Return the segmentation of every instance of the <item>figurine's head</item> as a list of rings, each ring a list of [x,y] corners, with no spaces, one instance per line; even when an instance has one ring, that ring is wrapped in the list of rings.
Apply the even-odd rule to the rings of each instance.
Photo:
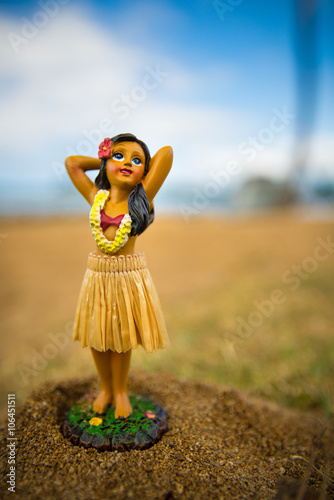
[[[129,143],[129,149],[133,150],[137,149],[139,151],[138,160],[144,159],[143,165],[144,169],[140,169],[141,174],[139,175],[142,177],[137,179],[138,182],[144,178],[148,172],[150,160],[151,158],[149,150],[146,144],[142,141],[136,138],[133,134],[127,133],[123,134],[119,134],[111,138],[112,139],[107,138],[99,145],[99,157],[101,160],[100,170],[98,175],[95,180],[95,185],[101,189],[110,189],[110,182],[108,178],[107,163],[109,159],[116,163],[122,160],[122,152],[124,156],[124,148],[126,148],[126,143]],[[123,147],[123,150],[118,152],[115,151],[115,146]],[[136,162],[132,164],[136,167]],[[138,159],[134,158],[134,162]]]

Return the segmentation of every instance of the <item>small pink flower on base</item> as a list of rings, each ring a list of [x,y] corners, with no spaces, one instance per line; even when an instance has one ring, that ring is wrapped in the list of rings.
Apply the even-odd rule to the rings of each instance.
[[[155,419],[156,417],[157,416],[153,413],[149,411],[147,411],[146,413],[145,411],[145,416],[150,419]]]

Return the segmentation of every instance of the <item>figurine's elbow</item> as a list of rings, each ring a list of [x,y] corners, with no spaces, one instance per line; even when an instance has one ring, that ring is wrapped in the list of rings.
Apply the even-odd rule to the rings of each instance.
[[[165,150],[167,155],[169,155],[172,159],[173,157],[173,150],[171,146],[165,146]]]
[[[164,153],[165,157],[168,161],[170,164],[170,169],[173,161],[173,150],[171,146],[166,146],[162,149],[164,149]]]
[[[67,171],[75,169],[77,167],[78,167],[77,157],[75,156],[70,156],[65,159],[65,166],[67,170]]]

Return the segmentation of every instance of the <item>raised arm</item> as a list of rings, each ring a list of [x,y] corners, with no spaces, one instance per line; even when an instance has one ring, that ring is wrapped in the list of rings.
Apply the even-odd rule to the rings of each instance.
[[[171,168],[173,159],[173,151],[170,146],[166,146],[157,151],[157,152],[151,159],[150,163],[149,170],[143,182],[143,185],[145,189],[149,203],[151,204],[155,196],[161,187],[167,176]]]
[[[65,161],[65,165],[68,173],[74,185],[86,200],[92,205],[94,200],[94,196],[98,190],[95,185],[91,180],[85,173],[86,171],[93,170],[99,170],[100,166],[100,161],[99,159],[83,156],[68,156]]]

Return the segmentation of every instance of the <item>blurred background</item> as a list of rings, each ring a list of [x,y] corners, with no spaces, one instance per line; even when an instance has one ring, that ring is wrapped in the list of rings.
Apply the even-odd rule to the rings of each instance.
[[[1,46],[1,127],[0,239],[4,343],[2,355],[3,393],[16,391],[22,401],[32,386],[50,377],[94,373],[89,353],[69,343],[69,331],[88,251],[93,247],[87,224],[88,206],[71,185],[63,165],[66,155],[97,156],[99,142],[121,132],[132,132],[147,143],[152,153],[168,143],[174,148],[174,167],[156,200],[157,221],[141,240],[157,284],[174,348],[153,358],[135,354],[133,365],[171,372],[176,375],[240,387],[286,404],[332,411],[334,376],[332,248],[334,187],[334,92],[334,3],[329,0],[284,0],[277,2],[235,0],[93,1],[59,0],[5,1],[0,2]]]
[[[64,171],[64,158],[71,154],[97,155],[98,145],[103,138],[124,131],[130,131],[147,142],[153,154],[162,145],[171,144],[175,152],[175,167],[157,201],[162,210],[196,215],[200,211],[229,211],[237,207],[267,205],[288,202],[296,196],[304,202],[334,202],[333,80],[334,41],[332,28],[334,7],[330,0],[286,0],[275,2],[233,0],[157,1],[122,1],[30,0],[32,1],[1,1],[1,103],[2,131],[0,136],[1,158],[1,196],[0,209],[2,213],[55,213],[85,210],[85,203],[77,197]]]

